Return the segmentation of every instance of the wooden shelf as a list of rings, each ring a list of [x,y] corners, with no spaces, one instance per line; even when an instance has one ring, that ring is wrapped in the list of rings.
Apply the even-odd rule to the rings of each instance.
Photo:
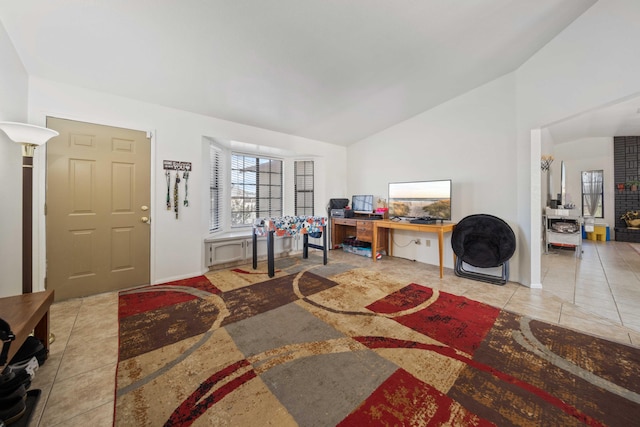
[[[7,359],[7,364],[22,345],[33,330],[35,337],[41,341],[48,351],[49,345],[49,309],[54,299],[54,292],[50,290],[40,292],[30,293],[15,296],[0,298],[0,313],[2,313],[2,317],[9,325],[16,337],[10,346]]]

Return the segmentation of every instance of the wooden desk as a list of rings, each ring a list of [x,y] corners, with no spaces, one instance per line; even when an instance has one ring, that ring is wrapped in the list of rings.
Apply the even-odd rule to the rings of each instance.
[[[377,220],[369,218],[374,218],[373,214],[366,217],[339,218],[331,217],[331,247],[336,248],[343,244],[344,240],[351,236],[355,236],[357,240],[370,243],[373,243],[373,223]],[[381,250],[387,250],[388,243],[385,234],[377,243],[377,247],[372,245],[372,255]],[[381,213],[379,219],[383,219]]]
[[[16,337],[10,346],[7,359],[8,363],[31,333],[33,331],[35,337],[41,341],[48,351],[49,345],[49,309],[54,300],[54,290],[47,290],[41,292],[29,293],[15,296],[0,298],[0,317],[8,323],[12,331]]]
[[[388,241],[390,242],[388,254],[392,257],[393,239],[393,230],[397,229],[433,233],[438,234],[440,276],[442,279],[444,269],[443,265],[444,233],[452,232],[456,224],[455,223],[431,224],[416,224],[405,221],[378,220],[373,222],[373,236],[372,247],[376,247],[378,243],[380,229],[388,229],[390,235]],[[373,261],[376,262],[376,257],[373,255]]]

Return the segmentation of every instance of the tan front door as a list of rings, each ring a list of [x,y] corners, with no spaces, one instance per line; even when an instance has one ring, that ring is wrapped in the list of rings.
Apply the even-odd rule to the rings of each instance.
[[[61,133],[47,143],[46,224],[47,289],[54,289],[56,301],[148,284],[150,280],[150,205],[150,141],[145,132],[48,117],[46,126]]]

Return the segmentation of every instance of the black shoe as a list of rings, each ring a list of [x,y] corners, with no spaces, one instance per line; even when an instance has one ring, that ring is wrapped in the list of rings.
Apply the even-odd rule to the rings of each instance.
[[[31,358],[36,357],[40,366],[44,364],[48,356],[47,351],[41,341],[33,336],[28,336],[27,338],[9,362],[8,365],[19,365],[28,362]]]
[[[0,381],[0,397],[5,397],[12,393],[16,390],[22,385],[24,385],[25,389],[28,389],[31,383],[31,376],[24,370],[20,370],[22,371],[12,372],[8,374],[3,374],[2,377],[4,377]]]
[[[24,385],[20,385],[17,389],[10,393],[5,396],[0,396],[0,409],[5,408],[6,408],[8,404],[12,402],[12,400],[16,398],[17,397],[24,397],[26,394],[26,389]]]
[[[12,372],[16,372],[24,370],[30,375],[33,380],[37,371],[41,365],[40,364],[35,356],[28,360],[22,361],[18,363],[6,366],[4,372],[7,373]]]
[[[11,402],[7,402],[7,407],[0,407],[0,419],[2,419],[7,426],[18,420],[23,416],[26,410],[26,395],[22,397],[17,397],[13,398]]]

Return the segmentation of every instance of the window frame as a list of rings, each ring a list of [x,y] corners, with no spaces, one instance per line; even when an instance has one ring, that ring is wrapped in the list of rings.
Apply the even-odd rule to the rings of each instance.
[[[583,171],[581,173],[581,189],[582,211],[583,216],[591,216],[585,213],[590,212],[587,206],[587,194],[585,191],[585,178],[587,175],[591,177],[593,173],[598,173],[600,176],[600,186],[598,207],[596,210],[596,214],[592,216],[595,218],[604,218],[604,170],[600,169],[595,170]],[[591,182],[591,179],[588,180]]]
[[[206,138],[208,147],[204,148],[209,151],[209,190],[210,202],[208,224],[208,234],[214,235],[238,231],[249,228],[253,225],[253,220],[240,224],[232,224],[231,202],[232,198],[232,180],[231,165],[233,156],[238,155],[271,160],[279,162],[280,172],[279,186],[280,190],[280,199],[273,210],[265,212],[261,217],[269,216],[276,217],[281,216],[285,210],[297,212],[301,212],[296,205],[295,161],[313,161],[313,195],[307,201],[313,202],[313,209],[315,214],[315,176],[317,170],[315,161],[307,158],[293,158],[285,156],[266,156],[257,154],[251,150],[247,151],[237,150],[232,146],[212,138]],[[218,186],[214,187],[216,180]],[[252,217],[258,215],[257,211]],[[217,160],[213,154],[217,154]],[[215,225],[217,216],[217,228]],[[203,151],[205,157],[207,152]]]
[[[209,146],[209,191],[210,201],[209,224],[209,233],[219,232],[223,227],[223,217],[224,213],[223,202],[224,189],[223,180],[224,169],[223,162],[223,158],[224,150],[210,141]]]
[[[297,216],[315,215],[315,165],[313,160],[294,160],[294,214]]]
[[[256,218],[282,216],[284,204],[283,198],[284,194],[284,161],[281,159],[240,152],[230,152],[230,170],[229,220],[231,228],[247,227],[252,225]],[[254,195],[250,196],[252,188]]]

